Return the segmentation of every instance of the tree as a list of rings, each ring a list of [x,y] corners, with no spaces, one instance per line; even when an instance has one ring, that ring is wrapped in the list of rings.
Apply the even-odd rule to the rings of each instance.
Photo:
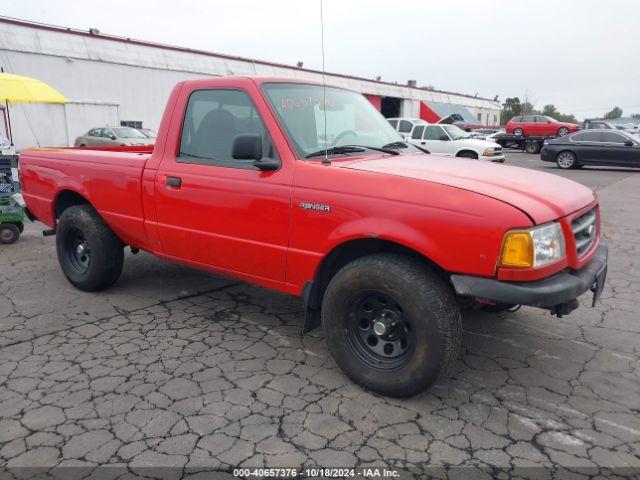
[[[522,115],[522,106],[519,97],[512,97],[510,98],[506,98],[504,103],[502,105],[501,117],[500,120],[502,125],[506,124],[512,117]]]
[[[635,119],[640,119],[640,113],[635,113],[637,114],[632,114],[631,117]]]
[[[610,112],[606,113],[603,117],[605,119],[616,119],[622,117],[623,112],[620,108],[616,106]]]
[[[549,105],[545,105],[542,111],[542,115],[549,116],[555,118],[559,113],[556,107],[552,104],[547,104]]]

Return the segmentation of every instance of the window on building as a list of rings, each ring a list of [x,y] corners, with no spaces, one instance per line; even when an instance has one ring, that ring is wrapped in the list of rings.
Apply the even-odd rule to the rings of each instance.
[[[138,129],[142,128],[143,123],[142,121],[124,120],[120,120],[120,125],[124,127],[130,127]]]
[[[483,121],[482,120],[482,114],[481,112],[477,114],[478,123],[479,122]]]

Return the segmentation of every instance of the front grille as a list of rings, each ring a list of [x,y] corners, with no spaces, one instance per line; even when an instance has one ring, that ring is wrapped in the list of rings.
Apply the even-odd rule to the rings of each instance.
[[[595,208],[578,217],[572,221],[572,229],[578,256],[580,256],[587,252],[596,240],[597,236],[597,212]]]

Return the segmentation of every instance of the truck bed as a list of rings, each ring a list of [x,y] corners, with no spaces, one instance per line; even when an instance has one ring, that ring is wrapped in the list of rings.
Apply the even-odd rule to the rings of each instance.
[[[48,226],[54,226],[57,214],[55,205],[71,196],[80,196],[91,199],[91,203],[110,226],[126,243],[142,248],[147,248],[147,237],[144,227],[144,219],[142,193],[142,176],[145,164],[151,155],[152,147],[85,147],[81,148],[50,148],[28,149],[21,152],[20,161],[21,179],[25,200],[29,206],[29,212]]]

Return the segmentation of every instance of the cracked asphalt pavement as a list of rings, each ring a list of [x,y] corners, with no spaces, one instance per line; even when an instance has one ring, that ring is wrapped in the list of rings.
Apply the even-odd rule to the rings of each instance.
[[[345,377],[331,358],[319,329],[301,338],[302,302],[292,297],[163,262],[147,254],[127,255],[123,276],[111,290],[95,294],[79,292],[66,282],[57,264],[53,239],[40,236],[41,224],[29,224],[18,243],[0,248],[0,466],[7,477],[24,478],[27,471],[16,467],[83,467],[86,474],[99,465],[112,464],[115,473],[108,478],[141,474],[175,479],[214,469],[230,472],[233,467],[385,466],[401,470],[409,477],[490,478],[535,472],[536,478],[606,476],[624,478],[640,470],[640,251],[640,174],[627,171],[585,170],[565,173],[596,181],[610,253],[609,278],[600,303],[591,309],[588,294],[575,313],[560,320],[541,310],[525,307],[514,313],[464,312],[463,352],[450,379],[411,399],[391,399],[368,393]],[[511,153],[512,162],[542,168],[525,156]]]

